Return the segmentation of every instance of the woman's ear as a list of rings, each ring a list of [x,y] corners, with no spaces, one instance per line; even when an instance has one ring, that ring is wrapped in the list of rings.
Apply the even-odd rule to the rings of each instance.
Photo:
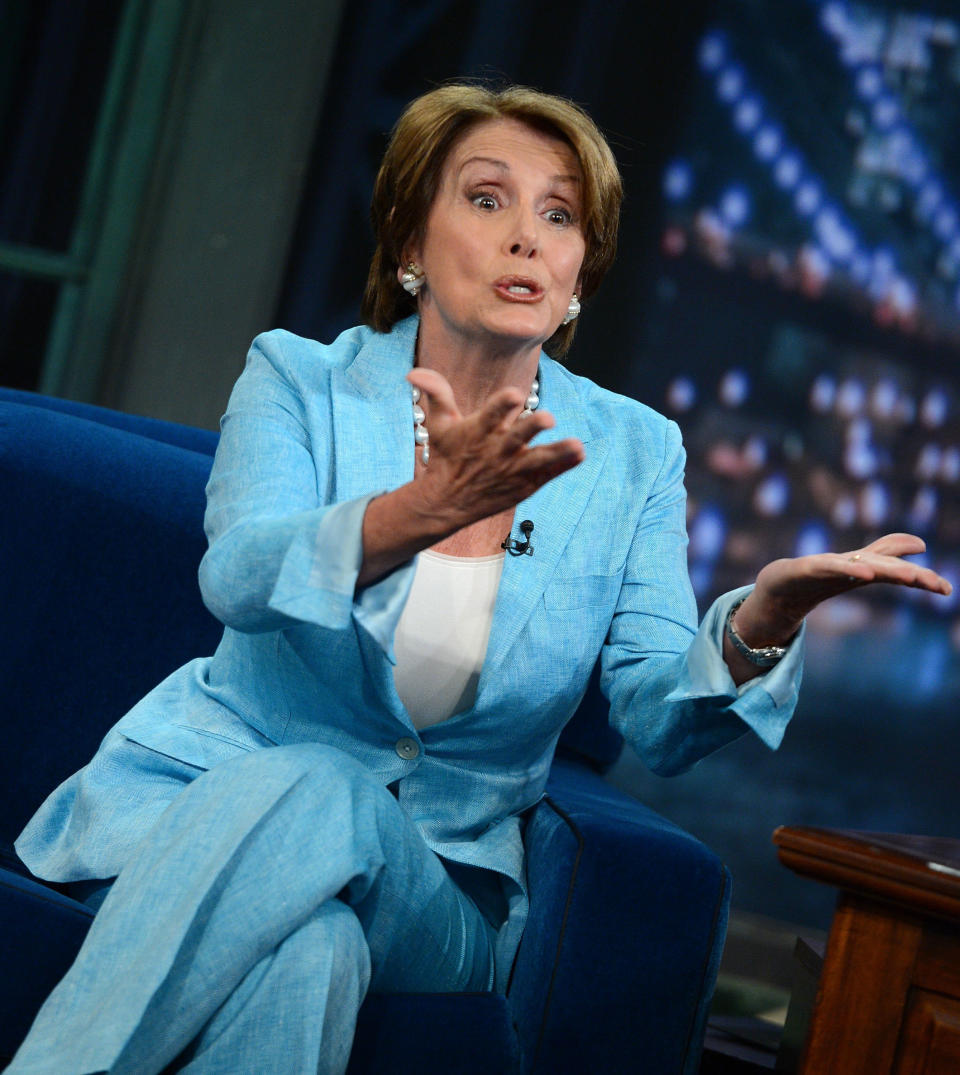
[[[411,240],[404,244],[401,251],[400,262],[398,268],[398,279],[411,263],[419,266],[420,260],[419,244]]]

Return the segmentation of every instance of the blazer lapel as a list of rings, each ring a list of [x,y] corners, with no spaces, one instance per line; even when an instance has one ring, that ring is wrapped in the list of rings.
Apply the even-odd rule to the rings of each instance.
[[[554,574],[558,562],[582,516],[606,458],[607,445],[603,438],[594,434],[585,416],[584,407],[577,391],[558,366],[549,360],[541,363],[541,405],[556,418],[555,428],[539,436],[537,443],[546,443],[570,436],[578,436],[584,443],[587,458],[580,465],[546,484],[517,506],[512,536],[520,537],[519,523],[527,518],[535,524],[530,540],[534,555],[506,556],[485,660],[478,686],[478,696],[516,640]]]
[[[332,398],[334,449],[334,501],[340,502],[377,490],[391,490],[412,479],[414,470],[414,446],[410,386],[405,377],[413,365],[418,319],[414,316],[397,324],[389,334],[372,334],[350,365],[332,374]]]

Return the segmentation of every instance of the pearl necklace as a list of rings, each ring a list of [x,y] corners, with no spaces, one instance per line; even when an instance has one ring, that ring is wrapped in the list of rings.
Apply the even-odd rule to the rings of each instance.
[[[415,443],[421,447],[421,459],[424,465],[427,465],[429,458],[429,434],[425,424],[425,412],[419,404],[421,393],[418,387],[412,385],[412,395],[414,430]],[[533,382],[523,410],[518,417],[524,417],[531,414],[539,406],[539,380],[535,378]]]

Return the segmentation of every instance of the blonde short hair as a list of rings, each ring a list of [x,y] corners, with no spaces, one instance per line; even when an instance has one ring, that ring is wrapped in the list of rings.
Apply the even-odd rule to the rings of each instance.
[[[375,185],[371,208],[376,244],[362,305],[363,322],[383,333],[416,309],[416,301],[399,286],[397,272],[406,244],[422,241],[428,215],[440,185],[444,165],[457,138],[479,123],[498,119],[513,119],[565,142],[574,153],[583,175],[582,223],[586,250],[581,271],[582,296],[587,299],[595,292],[615,256],[622,184],[614,155],[599,129],[585,111],[570,101],[519,85],[496,91],[476,84],[446,84],[412,101],[395,124]],[[560,327],[544,345],[551,355],[562,358],[572,343],[576,322]]]

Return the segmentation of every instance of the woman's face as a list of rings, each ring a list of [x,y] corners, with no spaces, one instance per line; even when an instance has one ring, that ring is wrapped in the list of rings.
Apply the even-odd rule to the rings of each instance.
[[[556,331],[576,290],[585,247],[582,225],[582,174],[574,154],[565,143],[514,120],[488,120],[470,129],[453,147],[445,163],[438,191],[428,216],[422,244],[410,250],[411,258],[422,266],[426,279],[420,306],[424,326],[439,329],[451,340],[538,347]]]

